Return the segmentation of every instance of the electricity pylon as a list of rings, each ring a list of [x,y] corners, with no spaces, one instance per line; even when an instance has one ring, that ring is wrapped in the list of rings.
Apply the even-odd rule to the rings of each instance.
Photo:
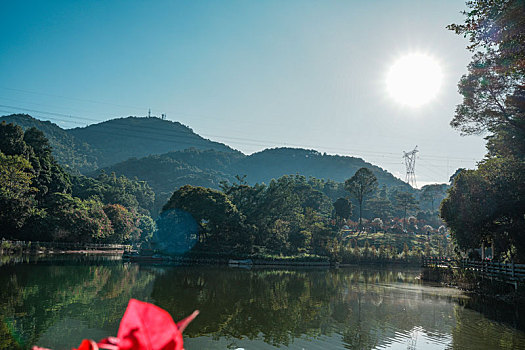
[[[403,156],[405,161],[406,169],[406,175],[405,182],[406,182],[412,186],[412,187],[417,188],[416,178],[415,173],[415,167],[416,155],[419,151],[417,149],[417,144],[416,147],[411,151],[407,152],[403,152],[404,154]]]

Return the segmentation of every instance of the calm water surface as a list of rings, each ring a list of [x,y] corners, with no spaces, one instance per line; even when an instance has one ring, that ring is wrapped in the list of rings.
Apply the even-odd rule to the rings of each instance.
[[[86,337],[98,339],[117,333],[119,321],[130,297],[152,302],[168,310],[177,321],[198,308],[202,313],[185,331],[185,349],[269,349],[273,348],[308,349],[525,349],[525,334],[520,323],[520,310],[489,302],[483,302],[462,296],[457,290],[433,286],[418,281],[419,269],[406,268],[274,269],[247,269],[207,266],[192,267],[127,264],[117,261],[81,261],[69,259],[0,266],[0,349],[28,348],[32,344],[58,349],[70,349]]]

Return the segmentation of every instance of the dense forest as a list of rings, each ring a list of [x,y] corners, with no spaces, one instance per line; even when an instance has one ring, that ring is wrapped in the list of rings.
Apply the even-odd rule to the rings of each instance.
[[[15,114],[0,117],[0,122],[12,123],[22,127],[23,130],[27,130],[33,127],[43,132],[48,141],[52,151],[52,155],[62,167],[70,171],[86,173],[97,169],[98,167],[96,152],[91,146],[86,143],[80,141],[63,129],[49,121],[42,121],[25,114]]]
[[[24,130],[19,126],[2,122],[0,126],[0,174],[1,238],[63,242],[136,243],[152,241],[160,248],[172,245],[172,253],[182,253],[192,248],[196,251],[224,254],[272,254],[285,255],[308,254],[335,258],[346,255],[350,259],[348,248],[360,254],[357,244],[352,245],[340,227],[360,231],[383,231],[395,234],[414,233],[427,234],[436,232],[439,225],[433,204],[430,210],[420,210],[414,191],[405,191],[406,186],[389,188],[381,186],[373,171],[363,167],[343,183],[296,175],[284,175],[265,184],[248,185],[245,176],[235,176],[231,181],[219,180],[220,190],[173,183],[174,191],[155,223],[150,214],[157,211],[154,190],[145,182],[101,171],[95,178],[69,173],[54,159],[49,142],[41,131],[35,128]],[[207,158],[211,166],[221,169],[230,168],[232,159],[221,152],[190,149],[179,154],[189,165]],[[447,186],[432,185],[424,188],[418,196],[432,203],[441,199]],[[415,245],[394,248],[390,246],[379,247],[378,256],[396,259],[401,252],[406,258]],[[357,211],[359,222],[351,221]]]
[[[80,128],[64,129],[48,121],[41,121],[26,114],[14,114],[0,117],[0,121],[17,124],[25,130],[34,127],[42,131],[48,139],[54,156],[61,165],[71,171],[87,174],[99,168],[121,162],[133,157],[141,157],[189,148],[206,149],[212,149],[224,152],[241,153],[223,144],[204,139],[182,124],[153,117],[149,118],[141,118],[133,117],[114,119]]]
[[[193,132],[190,128],[179,123],[152,117],[143,118],[133,117],[113,119],[81,128],[68,129],[68,133],[77,139],[88,144],[97,151],[97,161],[99,167],[108,166],[132,157],[142,157],[154,154],[159,154],[177,150],[182,150],[193,147],[199,149],[210,149],[224,152],[241,153],[226,145],[206,139]]]
[[[150,214],[154,201],[154,193],[146,183],[103,173],[95,179],[69,173],[58,164],[51,153],[51,148],[42,131],[35,128],[26,129],[25,133],[21,127],[4,121],[0,125],[0,237],[5,238],[38,241],[120,243],[140,242],[150,239],[155,229],[155,224]]]
[[[344,156],[322,154],[313,150],[286,148],[267,149],[248,156],[211,150],[201,150],[193,148],[186,150],[151,156],[138,159],[135,158],[104,168],[106,172],[114,172],[130,177],[137,177],[156,184],[160,187],[165,187],[168,181],[173,181],[171,173],[181,171],[187,174],[191,174],[197,178],[207,178],[213,181],[210,187],[217,188],[221,180],[231,180],[237,175],[246,175],[245,181],[252,185],[259,183],[267,183],[284,175],[296,174],[339,182],[343,182],[360,168],[366,167],[372,170],[381,184],[387,185],[388,187],[399,186],[412,191],[410,186],[390,173],[359,158]]]
[[[318,256],[346,256],[349,260],[369,243],[358,239],[351,242],[348,232],[382,232],[397,236],[408,232],[426,235],[443,231],[437,213],[438,203],[444,198],[448,185],[431,185],[415,190],[389,173],[358,158],[326,155],[312,150],[282,148],[266,150],[249,156],[196,136],[204,150],[195,147],[179,150],[188,144],[179,145],[175,151],[138,158],[131,158],[108,167],[98,169],[98,164],[146,152],[164,151],[170,147],[165,140],[133,147],[128,144],[131,136],[117,134],[113,139],[95,129],[77,129],[73,134],[49,122],[41,122],[27,115],[3,116],[1,154],[2,175],[6,180],[2,184],[2,238],[65,242],[133,243],[153,241],[168,251],[182,252],[190,249],[217,253],[234,252],[241,254],[312,254]],[[400,254],[422,254],[424,242],[407,241],[407,248],[387,239],[372,246],[385,259],[398,258]],[[190,132],[185,126],[155,118],[123,118],[104,125],[167,123]],[[364,171],[375,185],[365,193],[357,196],[354,179]],[[105,148],[126,149],[126,154],[112,152]],[[100,158],[101,150],[113,155]],[[173,237],[174,228],[178,236]]]
[[[222,181],[234,182],[236,176],[242,174],[247,184],[268,183],[285,175],[298,174],[313,178],[326,179],[321,181],[329,183],[326,187],[326,194],[334,200],[343,195],[342,183],[352,174],[362,167],[370,168],[378,179],[379,183],[390,188],[394,187],[416,193],[409,185],[396,178],[391,174],[358,158],[326,155],[310,150],[282,148],[266,150],[247,156],[210,150],[200,150],[193,148],[182,151],[172,152],[160,155],[154,155],[138,159],[134,158],[103,169],[106,173],[114,172],[130,178],[137,178],[147,181],[156,192],[159,204],[158,208],[164,204],[175,189],[188,184],[219,189]]]
[[[404,186],[409,190],[410,186],[386,171],[359,158],[344,156],[322,154],[314,150],[283,148],[269,149],[247,156],[223,144],[207,140],[194,133],[191,129],[178,123],[156,118],[142,118],[132,117],[115,119],[83,128],[63,129],[49,122],[42,122],[27,115],[19,114],[0,117],[0,121],[17,124],[26,129],[34,127],[42,131],[49,140],[53,154],[57,161],[68,170],[80,172],[86,175],[92,174],[95,169],[104,168],[107,173],[115,172],[131,178],[136,177],[143,180],[173,189],[170,184],[162,181],[172,181],[171,172],[178,170],[196,178],[210,179],[215,186],[222,180],[231,180],[236,175],[246,175],[247,182],[252,184],[270,181],[283,175],[298,174],[342,182],[361,167],[368,167],[374,172],[380,183],[389,186]],[[159,174],[154,179],[151,171]],[[194,185],[201,184],[189,182]]]
[[[449,184],[429,185],[418,191],[386,171],[359,158],[322,154],[313,150],[285,148],[269,149],[247,156],[225,145],[204,139],[183,125],[157,118],[120,118],[83,128],[65,130],[49,122],[42,122],[27,115],[2,116],[1,174],[6,179],[18,179],[2,183],[2,238],[62,242],[139,243],[151,241],[164,251],[181,253],[190,250],[217,253],[288,255],[307,254],[349,260],[373,257],[387,260],[419,256],[423,252],[444,252],[446,244],[406,238],[405,233],[424,235],[445,233],[437,213],[439,203],[445,196]],[[356,180],[364,172],[375,184],[363,194],[356,190]],[[382,236],[363,241],[358,232],[372,232]],[[425,249],[425,243],[430,243],[433,247]]]
[[[385,186],[378,190],[376,176],[366,168],[362,168],[345,182],[340,190],[343,196],[334,201],[325,192],[334,192],[333,184],[299,175],[283,176],[266,184],[248,185],[243,178],[238,176],[235,183],[222,182],[220,190],[186,185],[175,191],[161,212],[154,241],[158,249],[166,252],[180,254],[188,251],[229,255],[285,256],[304,255],[323,256],[346,262],[367,259],[391,261],[397,259],[419,259],[422,254],[444,253],[448,246],[444,228],[437,228],[440,224],[435,211],[420,211],[414,195],[398,188],[388,191]],[[368,220],[363,217],[357,222],[350,220],[355,207],[348,198],[357,198],[359,190],[368,183],[369,189],[358,206],[360,213],[366,212],[374,220]],[[443,193],[430,186],[423,193],[429,196]],[[382,239],[377,235],[368,236],[370,232],[382,232]],[[359,173],[364,173],[368,182],[362,180]],[[428,239],[429,234],[437,237],[437,241]],[[359,238],[362,233],[364,241]]]
[[[457,108],[451,125],[465,134],[487,134],[487,156],[478,164],[478,169],[461,171],[456,177],[447,197],[442,203],[441,213],[460,249],[467,253],[485,244],[494,244],[497,259],[525,262],[525,64],[525,6],[523,1],[476,1],[467,3],[469,7],[464,24],[448,26],[457,33],[470,39],[469,49],[474,53],[467,72],[461,79],[458,86],[464,100]]]
[[[50,122],[42,122],[28,115],[18,114],[1,117],[0,120],[19,125],[25,130],[34,127],[44,132],[49,141],[53,155],[59,164],[70,173],[81,174],[96,178],[102,173],[122,175],[130,179],[137,179],[147,182],[155,192],[156,200],[152,212],[154,216],[158,214],[175,189],[187,184],[219,189],[222,181],[235,182],[235,175],[243,175],[247,184],[267,183],[284,175],[297,174],[317,178],[327,183],[325,192],[333,201],[344,194],[342,183],[360,168],[366,167],[372,170],[380,184],[392,188],[397,187],[418,195],[418,191],[386,171],[359,158],[344,156],[322,154],[314,150],[283,148],[269,149],[247,156],[224,145],[204,139],[181,124],[156,118],[139,118],[133,117],[116,119],[82,128],[65,130]],[[159,137],[159,132],[163,133],[167,137]],[[426,209],[430,209],[430,205],[422,204]]]

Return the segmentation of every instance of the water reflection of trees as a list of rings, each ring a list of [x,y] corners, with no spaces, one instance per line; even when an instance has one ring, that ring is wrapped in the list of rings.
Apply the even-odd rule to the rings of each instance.
[[[195,309],[201,309],[201,314],[184,332],[187,337],[207,336],[213,339],[225,339],[234,343],[240,339],[262,341],[271,346],[292,346],[296,338],[309,339],[332,348],[344,346],[349,349],[371,349],[377,347],[388,347],[394,342],[409,340],[415,329],[445,348],[451,333],[453,347],[461,348],[472,342],[491,345],[485,348],[515,348],[525,344],[523,334],[489,320],[471,309],[472,305],[455,293],[441,289],[422,286],[416,278],[418,271],[402,270],[341,269],[337,270],[317,269],[278,270],[264,269],[245,270],[206,266],[196,267],[172,267],[156,268],[116,263],[101,265],[53,263],[49,265],[41,264],[25,264],[0,267],[0,349],[15,349],[37,343],[57,349],[70,348],[85,337],[98,338],[115,333],[129,298],[133,297],[152,302],[168,310],[175,320],[183,318]]]
[[[191,337],[207,334],[216,338],[224,336],[253,339],[257,338],[261,335],[266,342],[274,345],[287,344],[295,337],[305,334],[315,336],[320,330],[323,304],[329,303],[332,285],[324,283],[323,294],[314,285],[320,282],[307,278],[307,274],[287,271],[250,271],[230,270],[226,273],[217,269],[204,269],[183,268],[172,270],[156,279],[152,295],[158,305],[168,310],[175,319],[181,318],[197,308],[203,311],[187,331],[187,335]]]
[[[512,306],[501,301],[481,297],[473,295],[469,298],[461,299],[458,304],[454,306],[454,313],[456,324],[452,332],[453,338],[453,348],[467,348],[508,349],[525,349],[525,326],[522,322],[524,316],[522,311],[525,305],[521,304],[516,304]],[[521,330],[517,332],[514,328]]]
[[[454,310],[456,325],[452,331],[452,348],[457,349],[525,349],[525,338],[523,333],[517,332],[503,324],[490,321],[481,314],[462,307],[456,304]]]
[[[77,319],[87,328],[98,329],[108,329],[107,335],[115,333],[130,296],[145,298],[144,292],[151,290],[147,287],[152,281],[155,275],[140,274],[138,267],[115,264],[106,266],[52,265],[43,265],[26,264],[13,266],[3,266],[0,272],[0,334],[0,349],[26,348],[38,342],[44,333],[48,333],[46,338],[52,340],[52,344],[38,344],[57,348],[59,344],[70,347],[79,343],[87,334],[73,334],[75,329],[52,328],[53,325],[65,319]],[[58,333],[49,335],[49,331]]]
[[[295,338],[303,336],[314,337],[339,333],[348,347],[366,349],[385,342],[397,332],[409,331],[417,326],[439,335],[444,328],[450,330],[453,324],[450,318],[451,308],[447,301],[436,297],[436,302],[428,303],[424,294],[418,289],[384,287],[388,283],[415,281],[413,273],[404,274],[393,271],[375,271],[321,270],[315,271],[257,270],[251,271],[237,270],[201,269],[188,267],[171,270],[156,279],[152,294],[153,299],[178,319],[196,309],[202,310],[201,315],[187,331],[190,337],[209,335],[216,339],[220,337],[259,339],[273,345],[289,345]]]

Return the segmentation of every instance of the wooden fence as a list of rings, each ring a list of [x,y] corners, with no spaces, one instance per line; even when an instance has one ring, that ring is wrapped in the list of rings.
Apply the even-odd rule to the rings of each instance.
[[[525,282],[525,264],[505,263],[494,262],[489,260],[482,261],[465,259],[458,260],[447,258],[424,257],[422,263],[422,267],[458,268],[472,271],[484,278],[489,278],[503,281],[514,284],[517,288],[517,284]]]

